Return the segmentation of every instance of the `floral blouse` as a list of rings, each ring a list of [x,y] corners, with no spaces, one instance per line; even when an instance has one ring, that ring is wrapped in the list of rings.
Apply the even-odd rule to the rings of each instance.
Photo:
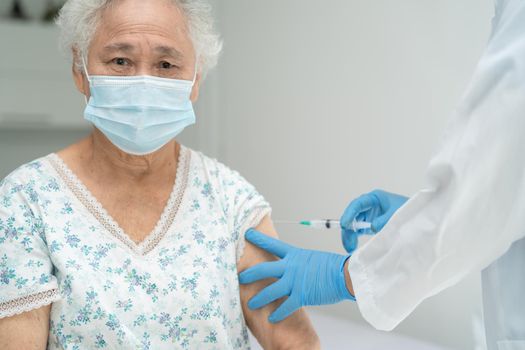
[[[20,167],[0,183],[0,319],[52,303],[47,349],[248,349],[249,341],[241,307],[236,267],[244,247],[244,232],[259,223],[271,210],[264,198],[236,172],[198,152],[182,147],[179,158],[176,180],[170,198],[154,230],[139,244],[134,243],[67,166],[55,153]]]

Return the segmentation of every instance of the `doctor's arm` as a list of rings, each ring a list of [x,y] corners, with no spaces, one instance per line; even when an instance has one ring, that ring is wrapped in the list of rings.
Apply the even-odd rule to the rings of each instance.
[[[251,284],[240,286],[240,292],[243,311],[248,326],[261,345],[266,349],[319,349],[320,345],[319,340],[305,311],[300,310],[284,321],[276,324],[270,323],[268,320],[269,315],[278,307],[282,300],[276,301],[257,310],[253,310],[247,306],[249,300],[256,294],[269,285],[273,281],[264,280]],[[238,271],[240,272],[256,264],[275,261],[275,257],[268,253],[247,242],[245,248],[244,253],[238,264]],[[271,219],[267,215],[256,228],[269,236],[278,237],[273,225]]]
[[[457,283],[470,273],[480,271],[503,255],[514,242],[522,238],[525,233],[525,166],[523,154],[525,147],[525,60],[525,41],[522,34],[525,29],[525,3],[521,1],[497,1],[497,11],[490,40],[474,74],[472,82],[447,129],[439,150],[430,162],[427,172],[427,186],[416,194],[396,212],[384,229],[350,258],[348,268],[361,314],[377,329],[392,330],[425,299]]]

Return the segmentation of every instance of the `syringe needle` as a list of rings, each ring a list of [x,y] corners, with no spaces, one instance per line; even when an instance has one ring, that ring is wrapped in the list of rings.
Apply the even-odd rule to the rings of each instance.
[[[276,224],[299,224],[299,221],[283,220],[273,220],[273,223]]]
[[[318,229],[329,229],[340,228],[340,221],[331,219],[318,219],[314,220],[304,220],[300,221],[282,220],[274,220],[273,222],[276,224],[289,224],[305,226]],[[363,230],[369,231],[372,225],[368,222],[356,221],[354,220],[352,223],[352,230],[357,231],[355,232]]]

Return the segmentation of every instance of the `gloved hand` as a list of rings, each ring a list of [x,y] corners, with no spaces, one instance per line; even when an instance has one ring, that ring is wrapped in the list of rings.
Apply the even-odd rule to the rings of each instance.
[[[344,247],[348,253],[352,253],[357,248],[358,242],[358,234],[368,233],[362,229],[357,232],[352,230],[352,224],[353,220],[371,222],[371,231],[375,233],[379,232],[386,224],[394,213],[409,199],[403,196],[379,190],[375,190],[367,194],[362,195],[349,204],[340,220],[342,229],[342,239]]]
[[[245,234],[245,238],[258,247],[267,251],[281,259],[277,261],[261,263],[240,273],[239,280],[241,284],[247,284],[268,278],[278,278],[279,280],[265,288],[251,299],[248,303],[249,309],[258,309],[282,297],[289,296],[269,317],[270,323],[276,323],[284,319],[303,306],[314,305],[333,304],[346,299],[355,300],[346,287],[344,269],[344,265],[349,256],[345,256],[331,253],[297,248],[263,234],[250,228]]]

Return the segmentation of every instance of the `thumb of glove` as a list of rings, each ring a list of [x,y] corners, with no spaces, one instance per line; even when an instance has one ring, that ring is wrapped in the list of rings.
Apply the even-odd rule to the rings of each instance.
[[[346,251],[350,254],[351,254],[357,249],[358,243],[358,236],[357,232],[350,230],[342,230],[342,237],[343,245]]]
[[[383,214],[385,215],[380,216],[372,221],[371,228],[374,233],[376,233],[382,230],[383,228],[389,220],[391,216],[391,214],[389,213]]]

